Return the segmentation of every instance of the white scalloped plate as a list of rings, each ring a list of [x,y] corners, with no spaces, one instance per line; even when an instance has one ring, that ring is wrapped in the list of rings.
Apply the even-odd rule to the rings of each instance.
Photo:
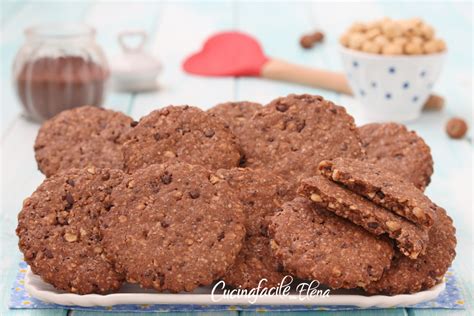
[[[126,284],[121,288],[120,292],[106,295],[91,294],[87,295],[81,295],[62,292],[55,289],[50,285],[46,283],[38,276],[32,273],[29,266],[25,278],[25,288],[30,295],[45,302],[62,305],[87,307],[94,306],[109,306],[121,304],[202,304],[225,305],[246,305],[250,304],[248,297],[227,298],[222,295],[214,295],[214,302],[211,298],[211,287],[202,287],[191,293],[175,294],[165,294],[143,289],[131,284]],[[445,288],[444,282],[426,291],[408,295],[384,296],[380,295],[368,296],[357,294],[334,294],[338,292],[333,290],[329,297],[313,296],[302,299],[296,294],[285,296],[270,295],[258,297],[256,304],[264,305],[339,305],[356,306],[362,308],[376,307],[383,308],[398,306],[408,306],[435,299]],[[349,290],[342,293],[350,293]]]

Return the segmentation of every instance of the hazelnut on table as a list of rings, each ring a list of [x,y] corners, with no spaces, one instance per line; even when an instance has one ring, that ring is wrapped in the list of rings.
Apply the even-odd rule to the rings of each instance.
[[[306,48],[304,49],[308,49],[312,47],[313,47],[314,44],[313,40],[310,35],[305,35],[300,38],[300,43],[301,47]]]
[[[446,125],[446,131],[449,136],[454,139],[459,139],[464,137],[467,132],[468,128],[466,121],[461,118],[456,117],[449,120]]]
[[[303,35],[300,39],[300,44],[303,48],[307,49],[311,48],[317,43],[323,41],[324,37],[324,35],[322,32],[318,31],[317,31],[310,34]]]

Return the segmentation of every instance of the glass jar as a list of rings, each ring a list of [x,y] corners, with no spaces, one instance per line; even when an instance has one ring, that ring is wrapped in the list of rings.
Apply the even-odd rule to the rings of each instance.
[[[17,54],[13,67],[13,79],[17,95],[28,117],[37,121],[42,121],[52,117],[62,111],[84,105],[101,106],[105,97],[107,80],[109,76],[109,69],[104,53],[95,41],[95,30],[85,25],[60,24],[62,25],[46,25],[25,29],[26,41]]]

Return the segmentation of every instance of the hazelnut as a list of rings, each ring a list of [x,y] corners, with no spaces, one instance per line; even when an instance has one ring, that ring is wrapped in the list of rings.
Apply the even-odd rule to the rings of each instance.
[[[95,174],[96,170],[95,167],[89,167],[88,169],[87,167],[87,172],[91,174]]]
[[[421,35],[421,27],[423,23],[423,21],[419,18],[412,18],[414,19],[403,20],[400,22],[404,33],[407,35],[411,36],[416,35]]]
[[[381,52],[380,51],[381,45],[378,44],[372,41],[368,41],[364,43],[362,47],[362,51],[369,53],[377,54]]]
[[[386,224],[387,228],[391,231],[396,231],[400,229],[401,228],[399,223],[394,221],[387,221]]]
[[[421,37],[417,36],[414,36],[410,38],[410,42],[416,43],[421,45],[421,43],[422,45],[424,41]]]
[[[78,240],[76,239],[78,239],[76,234],[67,232],[64,235],[64,239],[68,242],[74,242]]]
[[[402,28],[397,22],[393,21],[388,21],[382,24],[382,30],[385,36],[386,36],[389,38],[394,38],[402,35],[403,31]]]
[[[405,53],[411,55],[418,55],[423,53],[423,49],[421,44],[414,42],[410,42],[405,45],[404,50]]]
[[[321,199],[320,195],[313,193],[312,195],[311,193],[310,199],[314,202],[322,202],[322,197]]]
[[[434,37],[434,33],[435,33],[433,28],[432,27],[428,25],[423,23],[419,28],[422,35],[425,39],[430,40]]]
[[[382,54],[387,55],[401,55],[403,52],[403,48],[401,45],[393,44],[395,43],[390,43],[383,46],[382,47]]]
[[[51,213],[48,214],[48,215],[44,217],[45,220],[48,225],[52,225],[56,224],[57,220],[57,217],[55,212]]]
[[[377,20],[372,22],[366,23],[367,32],[368,32],[373,29],[378,29],[380,32],[380,28],[382,24],[383,20]]]
[[[175,191],[175,193],[173,194],[176,199],[179,200],[183,197],[183,192],[179,191]]]
[[[320,171],[326,168],[331,168],[331,162],[327,160],[324,160],[319,163],[318,168]]]
[[[338,170],[333,170],[331,176],[331,178],[335,181],[339,181],[337,180],[341,178],[340,173]]]
[[[341,36],[339,40],[342,45],[346,47],[350,46],[349,45],[349,36],[350,38],[349,34],[346,33]]]
[[[176,157],[175,153],[171,151],[165,151],[163,155],[168,158],[172,158]]]
[[[403,28],[403,31],[404,35],[409,37],[421,35],[421,31],[418,30],[418,28],[411,26],[407,26]]]
[[[425,214],[422,209],[418,207],[414,207],[412,210],[413,214],[418,218],[420,219],[424,219],[425,218]]]
[[[314,46],[315,43],[323,41],[324,35],[322,32],[318,31],[314,32],[315,33],[305,35],[300,38],[300,44],[303,48],[308,49]]]
[[[313,47],[315,42],[312,37],[311,35],[305,35],[300,38],[300,46],[303,48],[308,49]]]
[[[386,18],[365,24],[359,23],[354,23],[350,28],[340,39],[341,44],[349,48],[362,51],[369,53],[388,55],[399,55],[403,54],[412,55],[428,54],[445,51],[446,47],[444,41],[435,38],[435,32],[432,26],[424,23],[420,18],[416,18],[403,20],[393,20],[389,18]]]
[[[381,33],[382,32],[378,29],[376,28],[372,28],[374,29],[371,29],[365,33],[366,38],[368,39],[372,39],[380,35]]]
[[[446,50],[446,44],[443,40],[439,39],[436,39],[437,46],[437,50],[438,52],[442,52],[442,51]]]
[[[80,230],[80,234],[82,238],[83,237],[87,236],[87,231],[83,228],[81,226]]]
[[[449,136],[454,139],[459,139],[465,136],[466,133],[468,129],[468,125],[467,124],[463,119],[455,117],[449,120],[446,126],[446,131]]]
[[[431,40],[429,41],[424,43],[423,45],[423,49],[426,54],[430,54],[435,53],[438,51],[438,44],[435,40]]]
[[[335,267],[332,270],[332,275],[338,277],[342,275],[342,271],[339,268]]]
[[[353,49],[360,49],[362,45],[365,40],[365,36],[363,34],[359,33],[353,33],[349,38],[349,47]]]
[[[441,110],[444,106],[444,98],[443,98],[440,96],[434,95],[430,95],[428,101],[425,103],[424,110]]]
[[[271,238],[270,243],[271,249],[274,251],[278,250],[278,244],[272,239]]]
[[[380,36],[376,36],[373,40],[373,42],[381,46],[386,44],[390,42],[389,41],[384,35],[378,35]]]
[[[392,44],[393,43],[397,45],[401,45],[402,46],[406,44],[408,40],[406,39],[408,38],[403,37],[399,36],[401,37],[397,37],[392,40]]]
[[[358,22],[356,22],[350,27],[349,31],[352,32],[362,32],[366,30],[366,25],[362,23]]]
[[[313,33],[309,36],[311,36],[314,43],[322,42],[324,39],[324,33],[321,32],[321,31],[317,31]]]
[[[209,179],[209,180],[211,184],[215,184],[219,182],[220,180],[220,178],[214,175],[211,175]]]
[[[406,22],[407,23],[413,27],[415,27],[420,26],[423,22],[423,20],[422,19],[418,17],[414,17],[414,18],[407,19]]]

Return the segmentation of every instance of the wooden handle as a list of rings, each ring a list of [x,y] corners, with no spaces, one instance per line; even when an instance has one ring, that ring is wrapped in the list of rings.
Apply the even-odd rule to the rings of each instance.
[[[284,81],[330,90],[346,94],[351,94],[351,90],[344,75],[341,73],[311,68],[286,62],[281,60],[273,59],[267,62],[263,67],[261,73],[264,78],[275,80]]]
[[[330,90],[341,93],[352,95],[352,91],[344,74],[337,72],[311,68],[304,66],[288,63],[288,62],[276,59],[270,59],[262,68],[261,75],[265,78],[275,80],[295,83],[310,86],[316,88],[320,88]],[[424,109],[438,110],[444,106],[444,99],[440,96],[434,95],[430,95],[424,106]]]

